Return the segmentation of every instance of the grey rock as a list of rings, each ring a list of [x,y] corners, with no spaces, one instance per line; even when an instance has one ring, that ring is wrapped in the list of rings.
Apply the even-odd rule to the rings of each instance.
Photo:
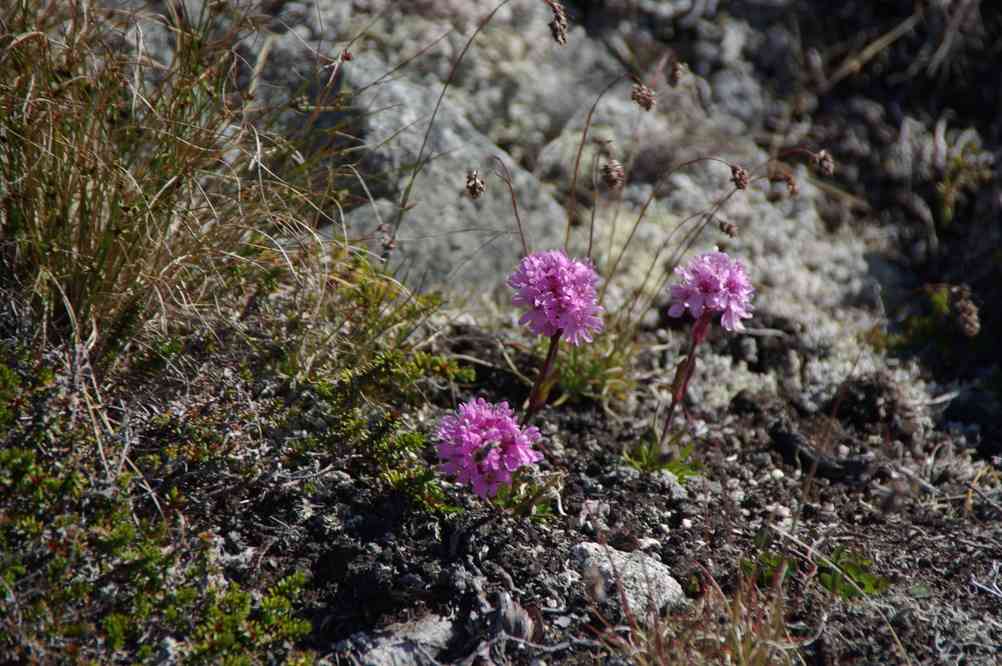
[[[688,499],[688,492],[684,486],[679,482],[677,477],[672,473],[666,470],[658,470],[651,475],[653,481],[659,485],[672,500],[683,500]]]
[[[623,465],[615,468],[603,477],[603,481],[608,484],[613,485],[636,481],[640,478],[642,473],[637,469],[633,467]]]
[[[605,597],[618,603],[620,586],[630,612],[641,622],[650,615],[650,610],[678,609],[686,605],[686,598],[680,585],[672,576],[669,568],[655,559],[641,552],[624,553],[608,546],[591,542],[584,542],[573,547],[570,552],[570,559],[573,565],[582,576],[587,576],[589,572],[597,572],[605,586]]]
[[[169,636],[165,636],[160,642],[156,659],[156,663],[163,666],[170,666],[182,662],[187,655],[183,651],[179,642]]]
[[[760,121],[764,113],[765,105],[765,99],[761,86],[751,72],[735,68],[728,68],[714,74],[710,80],[717,109],[739,119],[748,127],[755,127]]]
[[[378,254],[376,225],[381,221],[393,227],[398,215],[397,197],[410,187],[414,164],[426,160],[408,196],[408,208],[402,216],[391,261],[413,282],[428,287],[452,287],[467,293],[487,293],[500,286],[517,264],[522,252],[509,192],[499,178],[491,176],[494,156],[500,158],[511,173],[522,222],[532,250],[556,248],[562,245],[565,214],[541,184],[473,126],[452,102],[445,98],[424,146],[426,130],[441,91],[437,86],[420,85],[398,78],[379,81],[390,67],[372,56],[359,56],[344,70],[348,87],[356,91],[353,101],[365,145],[364,172],[383,174],[386,198],[347,215],[343,221],[349,237],[371,239],[370,249]],[[487,181],[487,191],[475,201],[465,191],[465,176],[468,169],[478,169]],[[342,233],[337,225],[327,228],[331,237]]]
[[[531,640],[534,632],[534,622],[526,610],[505,591],[499,591],[494,594],[494,607],[491,621],[493,633],[497,634],[501,633],[522,640]]]
[[[415,621],[394,624],[377,633],[366,633],[360,632],[338,643],[335,647],[336,653],[354,663],[369,666],[408,666],[436,663],[435,655],[445,649],[454,636],[454,623],[433,613]]]
[[[515,159],[530,163],[544,144],[558,134],[570,117],[583,107],[591,104],[600,90],[622,72],[622,68],[601,43],[590,39],[582,28],[572,25],[567,46],[557,46],[547,26],[553,15],[543,2],[516,2],[503,7],[478,35],[457,70],[450,99],[481,132],[495,142],[512,148]],[[372,31],[380,33],[380,40],[372,46],[385,61],[396,62],[400,52],[414,51],[441,35],[443,23],[412,14],[390,16],[373,25]],[[472,34],[471,22],[461,14],[449,16],[458,32],[408,67],[409,76],[426,84],[441,84],[448,76],[454,61]]]

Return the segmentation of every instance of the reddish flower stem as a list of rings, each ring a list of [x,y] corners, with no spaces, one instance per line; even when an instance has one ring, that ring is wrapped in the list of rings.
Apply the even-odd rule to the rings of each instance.
[[[698,345],[705,339],[709,331],[711,321],[709,312],[706,312],[694,323],[687,358],[678,366],[672,386],[671,400],[668,409],[659,441],[659,448],[662,454],[667,454],[666,445],[671,422],[676,406],[683,401],[687,392],[688,385],[694,373],[696,362],[696,353]]]
[[[526,424],[545,403],[549,392],[547,384],[554,367],[559,345],[559,340],[564,331],[560,330],[550,338],[550,344],[545,361],[532,387],[527,408],[522,419],[522,425]]]

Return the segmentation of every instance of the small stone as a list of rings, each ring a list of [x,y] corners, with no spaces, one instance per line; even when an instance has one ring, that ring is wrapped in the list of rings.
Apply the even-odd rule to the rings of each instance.
[[[686,597],[679,583],[672,577],[670,569],[649,555],[638,551],[626,553],[602,544],[585,542],[575,545],[570,551],[570,559],[576,569],[587,578],[591,577],[598,589],[599,597],[604,594],[607,599],[623,603],[622,612],[629,610],[639,623],[650,617],[650,611],[660,611],[667,608],[676,609],[686,605]]]
[[[766,508],[768,508],[770,512],[773,516],[782,520],[788,519],[792,513],[790,508],[784,505],[773,504]]]

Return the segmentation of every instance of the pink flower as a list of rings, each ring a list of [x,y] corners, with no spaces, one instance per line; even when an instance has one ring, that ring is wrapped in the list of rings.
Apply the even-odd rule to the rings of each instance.
[[[743,265],[739,261],[730,259],[726,253],[715,251],[695,257],[686,267],[678,267],[675,272],[682,278],[681,284],[671,286],[671,305],[668,314],[673,317],[681,317],[687,309],[697,321],[718,312],[722,313],[721,322],[724,328],[730,331],[745,330],[741,320],[751,317],[751,298],[754,292]]]
[[[437,435],[439,441],[438,454],[441,461],[440,469],[442,473],[456,476],[459,483],[470,483],[481,498],[494,497],[500,485],[510,483],[512,473],[523,466],[535,463],[542,459],[543,455],[531,447],[541,437],[536,427],[520,428],[507,401],[494,405],[479,398],[460,405],[457,414],[444,417],[440,423]]]
[[[603,310],[598,304],[595,287],[599,279],[591,263],[569,259],[562,250],[533,253],[522,259],[516,271],[509,276],[507,284],[516,291],[512,301],[516,306],[528,308],[520,320],[520,324],[527,324],[535,334],[551,337],[561,330],[568,343],[575,345],[592,341],[592,334],[602,330],[603,322],[600,316]]]

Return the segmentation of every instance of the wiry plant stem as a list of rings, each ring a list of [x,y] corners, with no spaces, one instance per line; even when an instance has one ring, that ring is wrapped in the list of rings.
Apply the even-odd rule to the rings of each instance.
[[[530,249],[519,214],[517,200],[514,190],[513,180],[510,171],[507,166],[500,157],[494,155],[494,159],[497,163],[498,167],[495,172],[498,176],[506,185],[510,194],[512,207],[516,222],[518,232],[522,246],[523,253],[523,257],[530,255]]]
[[[459,66],[478,35],[490,22],[498,11],[512,0],[502,0],[479,24],[454,61],[431,115],[411,176],[403,193],[392,226],[390,237],[392,241],[396,241],[396,236],[403,219],[411,193],[417,177],[429,159],[425,155],[431,132],[446,93],[454,79]]]
[[[576,155],[568,197],[567,212],[567,223],[565,229],[565,241],[564,246],[565,252],[569,251],[569,245],[571,222],[575,217],[577,203],[576,190],[577,182],[583,150],[592,121],[593,115],[602,97],[623,78],[622,74],[609,83],[596,98],[586,117],[584,126]]]
[[[672,419],[676,406],[684,400],[688,386],[694,372],[696,361],[696,352],[698,344],[704,339],[710,324],[708,312],[693,324],[693,331],[687,356],[684,361],[678,365],[672,385],[671,398],[659,440],[659,449],[662,456],[667,456],[669,452],[666,447]]]
[[[714,157],[701,156],[673,166],[655,185],[643,205],[626,241],[606,274],[599,296],[599,304],[603,304],[606,291],[621,262],[650,206],[660,192],[661,187],[673,173],[687,167],[702,161],[715,161],[730,166],[727,162]],[[659,251],[659,254],[675,232],[677,228],[670,235]],[[651,264],[652,270],[656,263],[656,259]]]
[[[528,423],[534,414],[545,404],[549,391],[549,380],[553,370],[559,346],[559,341],[563,331],[559,331],[550,338],[550,344],[545,361],[533,385],[526,410],[522,419],[523,424]]]

